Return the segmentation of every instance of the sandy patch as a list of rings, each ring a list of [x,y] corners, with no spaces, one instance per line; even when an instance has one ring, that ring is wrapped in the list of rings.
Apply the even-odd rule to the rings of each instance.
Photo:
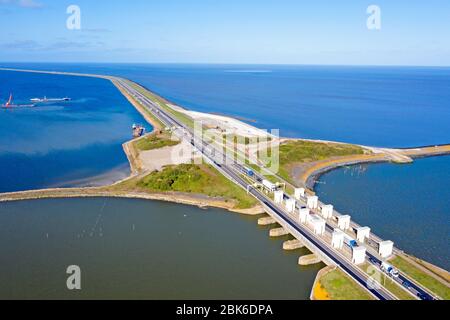
[[[239,136],[258,137],[267,137],[268,135],[272,137],[269,133],[263,130],[250,125],[237,119],[225,116],[211,114],[194,111],[187,110],[175,105],[170,104],[169,106],[173,109],[177,111],[185,114],[197,121],[202,121],[204,125],[213,128],[219,127],[220,129]]]
[[[194,159],[196,162],[197,160],[201,161],[202,157],[197,153],[194,152],[191,144],[184,140],[180,144],[173,146],[169,146],[158,149],[143,151],[139,152],[139,159],[141,164],[144,171],[160,171],[164,167],[170,165],[175,165],[192,163]]]

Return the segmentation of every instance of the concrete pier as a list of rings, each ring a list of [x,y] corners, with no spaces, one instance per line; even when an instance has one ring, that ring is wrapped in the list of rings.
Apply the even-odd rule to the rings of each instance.
[[[269,232],[270,237],[277,237],[284,236],[289,234],[289,232],[282,227],[278,228],[275,228],[270,230],[270,234]]]
[[[296,239],[292,240],[289,240],[284,242],[283,245],[283,249],[286,250],[294,250],[299,249],[304,247],[304,245],[300,240]]]
[[[317,255],[313,254],[308,254],[310,255],[306,255],[299,257],[298,264],[301,265],[305,266],[308,265],[316,264],[320,262],[321,262],[321,260]]]
[[[258,225],[264,226],[274,224],[276,223],[276,220],[273,218],[269,216],[267,217],[263,217],[258,219]]]

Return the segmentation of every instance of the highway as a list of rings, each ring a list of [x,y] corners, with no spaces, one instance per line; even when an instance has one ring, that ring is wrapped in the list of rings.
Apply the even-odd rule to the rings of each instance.
[[[408,291],[415,297],[422,300],[436,300],[427,290],[423,288],[413,280],[409,278],[405,275],[400,272],[398,277],[389,277],[405,289],[404,290]],[[382,261],[370,251],[374,249],[366,246],[367,249],[366,254],[366,259],[369,264],[373,266],[383,275],[389,276],[381,270]],[[331,225],[327,220],[326,226],[327,231],[331,234],[334,230],[336,226]],[[255,173],[255,181],[259,182],[264,178],[257,173]],[[306,207],[306,199],[302,200],[304,207]],[[297,205],[296,209],[300,209],[299,203],[297,199]],[[285,194],[285,199],[289,199],[289,196]],[[319,214],[316,211],[315,214]]]
[[[432,300],[436,299],[426,290],[419,285],[413,280],[409,278],[405,275],[399,272],[399,277],[390,277],[385,273],[381,269],[381,265],[382,261],[369,251],[373,248],[365,247],[368,249],[366,253],[367,257],[366,258],[367,262],[373,266],[382,274],[396,282],[406,290],[410,292],[413,296],[418,298],[422,300]],[[334,230],[335,226],[333,226],[327,221],[326,225],[327,231],[331,234]],[[257,181],[261,181],[262,177],[257,177]],[[285,198],[289,198],[289,197],[285,195]],[[296,208],[299,209],[299,207]]]
[[[250,188],[249,193],[263,204],[266,210],[270,214],[284,227],[302,241],[307,243],[322,254],[326,259],[339,267],[362,286],[368,290],[375,298],[382,300],[391,300],[396,299],[390,292],[383,287],[373,286],[369,276],[356,266],[346,257],[341,253],[336,250],[306,227],[300,223],[290,214],[283,208],[277,205],[270,199],[256,188]],[[180,139],[186,139],[207,161],[228,178],[246,190],[249,184],[242,176],[243,166],[232,159],[228,159],[226,153],[207,143],[202,139],[194,136],[193,129],[188,127],[179,121],[163,108],[127,83],[124,79],[118,78],[114,78],[117,84],[129,94],[133,97],[143,106],[169,128],[176,128],[175,132]],[[428,293],[410,281],[408,281],[417,292],[423,294],[425,298],[431,297]],[[378,259],[372,256],[373,260],[372,264],[377,263]]]
[[[415,297],[422,300],[436,300],[436,298],[425,289],[421,287],[418,283],[413,280],[406,275],[399,272],[399,277],[391,277],[389,278],[396,282],[405,289],[404,290],[408,291]],[[382,274],[388,276],[381,268],[382,261],[372,252],[376,252],[376,247],[381,240],[381,238],[374,236],[372,232],[370,237],[372,242],[375,242],[375,246],[365,246],[367,250],[366,253],[367,256],[366,259],[368,263],[376,268]],[[333,226],[327,219],[326,223],[326,227],[327,231],[331,234],[337,226],[335,222]],[[256,171],[254,174],[254,182],[260,182],[265,178],[258,173]],[[296,199],[297,203],[296,209],[300,209],[300,202],[302,202],[304,208],[306,205],[306,198],[302,198],[300,201]],[[359,227],[359,225],[355,223],[352,223],[351,228]],[[318,214],[317,210],[310,210],[317,214]],[[285,194],[285,199],[291,198]],[[324,204],[319,202],[319,208]],[[334,216],[337,212],[334,210]],[[288,183],[283,180],[283,182]]]

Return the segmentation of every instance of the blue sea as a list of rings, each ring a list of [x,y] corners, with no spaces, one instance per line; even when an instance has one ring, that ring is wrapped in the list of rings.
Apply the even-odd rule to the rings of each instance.
[[[264,129],[280,128],[282,136],[331,140],[385,147],[407,147],[450,143],[450,68],[400,67],[278,66],[206,65],[56,64],[12,64],[0,63],[0,66],[32,69],[94,73],[122,76],[138,82],[175,103],[190,109],[234,115],[255,120],[252,124]],[[143,120],[110,83],[97,79],[15,73],[0,71],[0,95],[6,99],[10,91],[14,92],[18,102],[37,96],[71,96],[75,100],[67,104],[0,114],[0,192],[50,186],[63,186],[117,179],[127,173],[126,160],[120,145],[129,138],[131,124]],[[325,185],[318,187],[318,193],[344,211],[351,212],[358,222],[371,225],[376,233],[390,238],[408,251],[448,268],[448,234],[450,203],[448,195],[449,185],[448,172],[450,156],[419,161],[409,166],[373,165],[357,180],[351,175],[336,171],[324,176]],[[350,190],[349,197],[343,197],[343,190]],[[439,232],[424,232],[435,226]],[[393,183],[400,172],[404,177]],[[417,225],[407,224],[408,220],[417,221]]]
[[[224,113],[255,120],[252,124],[264,129],[281,129],[281,136],[321,139],[348,142],[374,146],[405,147],[450,143],[449,121],[450,117],[450,68],[400,67],[357,67],[323,66],[190,65],[66,64],[0,64],[6,66],[47,70],[86,72],[123,76],[138,82],[170,100],[185,107],[199,111]]]
[[[54,97],[71,97],[72,101],[39,105],[34,108],[28,108],[8,110],[0,109],[0,192],[13,191],[52,187],[99,185],[113,182],[129,175],[130,171],[128,162],[121,145],[131,139],[131,125],[136,122],[143,122],[142,118],[115,87],[107,80],[92,78],[0,71],[0,103],[4,103],[12,92],[14,96],[14,102],[18,104],[29,104],[31,98]]]

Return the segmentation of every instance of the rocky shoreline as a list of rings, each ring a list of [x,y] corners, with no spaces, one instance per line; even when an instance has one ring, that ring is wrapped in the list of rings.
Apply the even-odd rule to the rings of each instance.
[[[28,200],[50,199],[63,198],[90,198],[94,197],[140,199],[162,201],[195,206],[202,208],[206,208],[211,207],[223,209],[233,212],[250,215],[257,215],[264,212],[262,206],[258,205],[252,208],[244,209],[235,209],[233,202],[226,201],[221,198],[213,198],[201,195],[182,193],[178,192],[158,193],[153,193],[145,192],[108,190],[108,187],[88,187],[84,188],[58,188],[13,192],[0,194],[0,202],[8,202]]]

